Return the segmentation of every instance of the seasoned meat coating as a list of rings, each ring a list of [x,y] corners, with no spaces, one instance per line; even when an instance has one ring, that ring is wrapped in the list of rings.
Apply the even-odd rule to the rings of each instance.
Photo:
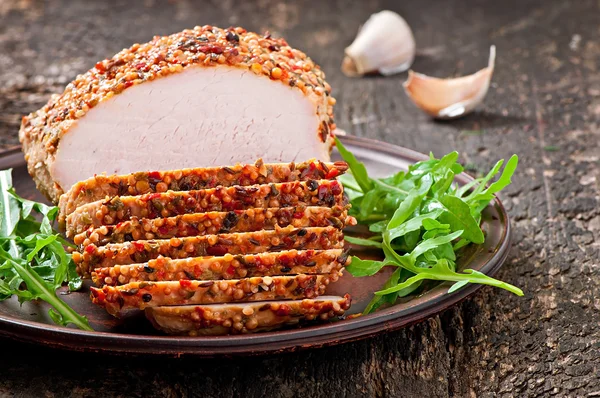
[[[164,192],[168,190],[177,191],[188,191],[223,186],[227,187],[236,185],[243,186],[326,179],[332,179],[344,173],[348,167],[345,162],[326,163],[313,159],[304,162],[292,163],[265,164],[260,158],[255,164],[238,164],[234,166],[200,168],[177,170],[138,172],[126,175],[97,175],[84,181],[78,182],[67,192],[61,196],[59,202],[60,214],[63,219],[81,205],[116,196],[134,196],[151,193]]]
[[[246,255],[234,255],[194,257],[182,259],[173,259],[160,256],[145,263],[124,265],[117,265],[110,267],[98,268],[92,271],[92,279],[96,285],[100,287],[104,285],[114,286],[127,284],[131,282],[144,282],[191,280],[208,280],[239,279],[248,277],[305,274],[329,274],[340,270],[350,262],[349,254],[341,249],[331,249],[327,250],[294,250]]]
[[[144,218],[159,218],[170,217],[190,213],[231,211],[258,208],[301,206],[324,206],[345,205],[342,185],[336,180],[313,180],[306,182],[294,182],[277,184],[246,186],[220,187],[193,191],[171,191],[134,196],[114,197],[106,201],[98,201],[80,206],[67,217],[67,236],[71,237],[84,231],[91,226],[98,227],[105,225],[115,225],[123,221],[129,220],[133,217]]]
[[[146,316],[157,329],[172,335],[186,335],[190,336],[238,334],[252,333],[270,330],[307,321],[319,320],[324,321],[344,314],[351,304],[351,299],[348,294],[343,297],[335,296],[324,296],[314,299],[292,300],[240,303],[151,307],[145,309]]]
[[[354,225],[354,219],[347,216],[347,209],[337,205],[333,207],[308,207],[304,206],[277,208],[240,210],[224,212],[195,213],[166,218],[147,219],[134,217],[130,220],[121,222],[116,225],[102,226],[97,228],[91,227],[74,237],[74,244],[85,246],[92,243],[99,246],[111,243],[120,243],[136,240],[168,239],[174,237],[199,236],[220,233],[249,232],[264,230],[272,230],[278,227],[286,227],[291,225],[297,228],[334,226],[341,229],[346,225]]]
[[[258,277],[235,280],[209,281],[188,280],[156,282],[134,282],[121,286],[105,286],[101,288],[91,287],[91,298],[94,303],[103,307],[112,315],[118,316],[124,311],[130,309],[144,309],[148,307],[153,307],[175,305],[204,304],[257,301],[288,299],[314,298],[322,294],[330,281],[338,278],[338,274],[328,275],[307,275],[302,274],[293,276]]]
[[[160,240],[137,241],[115,244],[110,244],[99,247],[93,244],[87,245],[80,251],[74,251],[72,257],[80,275],[87,275],[95,268],[110,267],[114,265],[123,265],[146,262],[161,256],[177,259],[193,257],[232,254],[251,254],[294,249],[331,249],[343,247],[343,233],[335,227],[294,228],[290,226],[285,228],[269,231],[210,235]]]

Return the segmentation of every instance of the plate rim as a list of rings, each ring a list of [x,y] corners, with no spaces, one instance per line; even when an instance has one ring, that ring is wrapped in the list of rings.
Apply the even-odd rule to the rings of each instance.
[[[429,290],[419,297],[432,297],[412,306],[397,309],[398,304],[369,315],[361,316],[348,321],[340,321],[316,326],[246,335],[206,336],[199,337],[136,335],[119,333],[88,331],[16,318],[8,315],[0,314],[0,335],[24,342],[43,344],[51,347],[75,351],[98,352],[113,354],[182,356],[221,357],[247,355],[261,355],[301,350],[341,344],[364,339],[423,321],[457,304],[483,287],[478,284],[469,284],[453,293],[447,293],[449,283],[443,283]],[[511,226],[510,219],[501,201],[495,196],[492,204],[500,216],[503,229],[500,240],[491,259],[482,266],[481,271],[491,276],[497,272],[508,256],[511,245]],[[425,159],[426,155],[410,149],[368,138],[352,136],[339,136],[342,142],[414,162]],[[19,149],[14,147],[0,152],[0,159],[13,161],[21,159],[18,166],[25,164]],[[462,172],[457,178],[466,182],[474,178]],[[353,327],[346,327],[350,321]],[[8,163],[0,161],[0,165]]]

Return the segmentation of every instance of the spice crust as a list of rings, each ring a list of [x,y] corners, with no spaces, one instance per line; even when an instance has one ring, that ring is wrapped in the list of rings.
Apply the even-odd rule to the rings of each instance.
[[[158,240],[145,240],[114,244],[110,244],[99,247],[93,244],[87,245],[79,251],[73,252],[72,257],[80,275],[89,275],[92,269],[146,262],[162,256],[176,259],[205,256],[221,256],[227,254],[255,254],[267,252],[296,249],[334,249],[343,247],[343,232],[335,227],[294,228],[290,226],[276,230],[199,236]]]
[[[176,305],[225,303],[231,302],[313,298],[323,294],[327,285],[338,278],[339,274],[335,273],[331,275],[319,275],[271,276],[249,278],[238,280],[206,281],[190,280],[155,282],[134,282],[121,286],[105,286],[101,288],[91,287],[91,297],[93,302],[105,308],[111,315],[118,316],[126,309],[143,309],[149,307]]]
[[[135,240],[168,239],[176,237],[198,236],[221,233],[250,232],[262,230],[272,230],[278,227],[286,227],[291,225],[297,228],[334,226],[341,229],[346,225],[354,225],[353,217],[348,217],[346,208],[338,205],[331,208],[327,207],[309,207],[305,206],[263,209],[259,208],[224,212],[193,213],[173,217],[152,219],[133,217],[116,225],[103,226],[96,228],[92,226],[85,231],[75,236],[73,240],[76,245],[85,246],[92,243],[99,246],[111,243],[122,243]]]
[[[329,274],[340,270],[351,262],[349,255],[341,249],[332,249],[328,250],[295,250],[247,255],[237,255],[227,254],[223,256],[196,257],[183,259],[173,259],[160,256],[156,259],[141,264],[119,265],[96,269],[91,274],[93,282],[100,287],[104,285],[115,286],[144,281],[154,282],[158,281],[189,280],[208,280],[239,279],[248,277],[305,274]]]
[[[345,200],[342,186],[337,180],[312,180],[308,181],[246,186],[219,187],[189,191],[171,191],[134,196],[113,197],[105,201],[98,201],[80,206],[67,217],[66,229],[68,238],[81,233],[91,226],[114,225],[133,217],[144,218],[162,218],[191,213],[231,211],[255,208],[283,207],[304,205],[309,206],[325,206],[344,205]]]
[[[116,196],[133,196],[166,191],[188,191],[223,186],[227,187],[237,185],[242,186],[312,180],[333,179],[342,174],[349,168],[345,162],[326,163],[313,159],[304,162],[294,163],[265,164],[260,158],[255,164],[239,164],[229,167],[215,167],[160,171],[139,172],[126,175],[97,175],[87,180],[77,183],[67,192],[61,196],[59,201],[60,217],[63,223],[65,218],[81,205]]]
[[[351,304],[351,299],[348,294],[343,297],[337,297],[325,296],[314,299],[246,303],[242,304],[170,306],[145,308],[146,316],[156,328],[169,334],[194,336],[203,335],[243,334],[270,330],[286,325],[294,325],[304,320],[308,321],[317,320],[324,321],[344,314]]]

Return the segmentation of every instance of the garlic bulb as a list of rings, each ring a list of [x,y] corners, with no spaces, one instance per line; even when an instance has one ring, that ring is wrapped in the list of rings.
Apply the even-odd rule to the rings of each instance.
[[[496,53],[495,46],[491,46],[488,66],[471,75],[456,78],[440,79],[409,71],[409,78],[403,85],[407,94],[416,105],[431,116],[438,119],[454,119],[470,113],[476,106],[482,102],[488,90],[494,69]]]
[[[353,43],[344,50],[346,55],[342,64],[342,71],[348,76],[354,77],[374,72],[378,72],[384,75],[390,75],[402,72],[410,68],[415,56],[415,41],[411,29],[403,18],[395,12],[385,10],[378,13],[371,15],[359,31]]]

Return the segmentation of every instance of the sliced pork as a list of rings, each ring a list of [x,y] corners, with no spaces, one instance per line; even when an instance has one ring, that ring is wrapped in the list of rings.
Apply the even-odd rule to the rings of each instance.
[[[348,166],[345,162],[325,163],[314,159],[305,162],[295,163],[266,164],[260,159],[254,164],[244,165],[240,164],[230,167],[215,167],[166,171],[138,172],[126,175],[96,175],[90,179],[74,184],[70,190],[60,197],[59,206],[62,219],[70,214],[81,205],[116,196],[132,196],[158,192],[164,192],[168,190],[179,191],[195,190],[220,186],[232,186],[236,185],[245,186],[251,185],[327,179],[332,179],[342,174],[347,170]]]
[[[343,233],[335,227],[294,228],[291,226],[278,230],[198,236],[157,240],[145,240],[114,244],[109,244],[99,247],[93,244],[87,245],[80,251],[73,252],[72,258],[81,274],[87,275],[95,268],[109,267],[115,265],[123,265],[146,262],[159,256],[174,258],[180,258],[232,254],[253,254],[274,251],[297,249],[331,249],[343,247]]]
[[[171,217],[188,213],[243,210],[245,209],[293,206],[303,205],[308,206],[332,206],[336,204],[340,205],[344,204],[343,189],[340,183],[335,180],[312,180],[307,182],[295,182],[276,184],[245,186],[221,187],[191,191],[169,191],[162,193],[155,193],[137,196],[116,196],[105,201],[98,201],[80,206],[67,217],[67,236],[71,237],[84,231],[91,226],[114,225],[134,217],[150,219],[164,217]]]
[[[182,259],[173,259],[161,256],[142,264],[118,265],[95,269],[91,275],[95,284],[100,287],[104,285],[115,286],[144,281],[154,282],[159,281],[238,279],[248,277],[305,274],[329,274],[339,271],[350,262],[348,254],[341,249],[331,249],[329,250],[294,250],[246,255],[236,255],[193,257]]]
[[[216,335],[250,333],[270,330],[286,325],[294,325],[304,320],[326,320],[336,316],[341,316],[350,306],[351,300],[349,295],[343,297],[333,296],[322,296],[316,299],[269,301],[265,302],[200,305],[153,307],[146,309],[146,315],[156,328],[169,334],[194,336],[203,335]]]
[[[220,29],[212,26],[204,26],[163,37],[156,37],[148,43],[135,45],[96,65],[70,83],[62,94],[53,96],[43,108],[23,118],[19,135],[30,172],[40,190],[56,203],[60,195],[76,183],[102,173],[121,174],[152,170],[167,170],[254,162],[258,157],[267,162],[288,162],[313,158],[327,162],[333,142],[333,106],[335,101],[330,95],[331,88],[324,80],[324,73],[304,53],[290,47],[285,40],[249,32],[241,28]]]
[[[101,288],[91,288],[92,301],[106,309],[110,314],[117,316],[129,309],[142,309],[149,307],[172,305],[203,304],[272,300],[279,299],[292,299],[313,298],[323,294],[331,279],[337,279],[338,275],[307,275],[302,274],[294,276],[271,276],[248,278],[237,280],[207,281],[189,280],[157,282],[134,282],[121,286],[105,286]]]
[[[291,225],[296,228],[336,226],[341,229],[347,223],[351,223],[352,219],[347,217],[347,209],[341,206],[327,207],[313,207],[299,206],[297,207],[271,208],[264,209],[256,208],[245,210],[222,212],[195,213],[172,217],[151,219],[134,217],[130,220],[121,222],[116,225],[104,225],[95,229],[91,227],[84,232],[74,237],[74,244],[86,246],[90,244],[103,245],[110,243],[120,243],[136,240],[168,239],[174,237],[198,236],[221,233],[250,232],[262,230],[270,230]]]

